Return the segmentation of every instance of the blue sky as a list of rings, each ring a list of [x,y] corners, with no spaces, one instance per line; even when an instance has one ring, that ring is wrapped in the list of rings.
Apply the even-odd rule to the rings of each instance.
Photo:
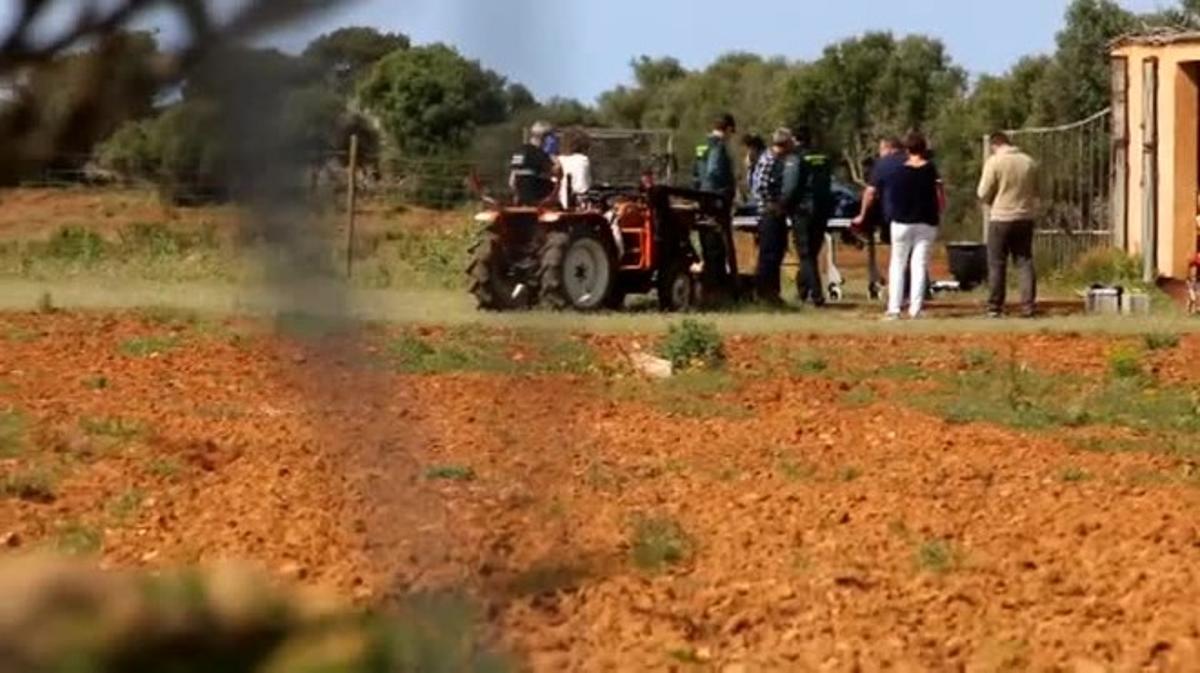
[[[1003,71],[1022,55],[1050,50],[1068,0],[1006,0],[1000,4],[975,0],[535,0],[359,0],[272,37],[271,43],[295,51],[316,35],[342,25],[367,25],[408,34],[417,42],[445,41],[512,79],[526,83],[538,96],[564,95],[591,101],[602,91],[629,79],[628,62],[637,55],[673,55],[690,67],[701,67],[725,51],[744,50],[796,59],[813,59],[827,43],[869,30],[884,29],[899,33],[924,33],[943,39],[955,60],[974,74]],[[1170,3],[1166,0],[1121,0],[1122,6],[1144,12]],[[0,25],[6,24],[12,0],[0,0]],[[215,0],[220,4],[234,4],[239,0]]]

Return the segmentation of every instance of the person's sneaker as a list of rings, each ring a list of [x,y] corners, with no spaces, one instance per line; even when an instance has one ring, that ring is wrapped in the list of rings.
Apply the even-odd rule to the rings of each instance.
[[[1004,316],[1003,312],[994,310],[989,310],[986,315],[987,318],[992,319],[1002,319]]]
[[[897,314],[888,313],[883,316],[882,321],[885,322],[896,322],[900,320],[901,316]]]

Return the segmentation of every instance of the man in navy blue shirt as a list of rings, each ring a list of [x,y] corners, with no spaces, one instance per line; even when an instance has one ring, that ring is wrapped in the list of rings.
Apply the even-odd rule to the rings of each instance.
[[[864,223],[877,211],[880,217],[881,237],[886,241],[889,235],[894,212],[896,195],[890,188],[897,172],[903,168],[906,158],[899,140],[891,136],[880,140],[879,157],[874,166],[869,181],[869,185],[864,195],[861,212],[854,222],[855,227],[861,229]]]

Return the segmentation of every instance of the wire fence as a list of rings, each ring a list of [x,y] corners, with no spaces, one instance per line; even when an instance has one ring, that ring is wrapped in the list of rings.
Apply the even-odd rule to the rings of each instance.
[[[1041,211],[1038,216],[1035,240],[1035,254],[1042,263],[1052,268],[1067,268],[1086,252],[1113,246],[1111,202],[1112,168],[1111,141],[1111,110],[1107,109],[1078,122],[1062,126],[1013,130],[1008,132],[1012,140],[1039,163],[1038,179],[1041,198]]]
[[[502,200],[509,192],[507,155],[472,160],[389,156],[358,156],[354,169],[356,190],[359,197],[438,209],[454,209],[476,201],[480,191]],[[124,186],[158,190],[165,198],[186,205],[216,202],[233,199],[244,185],[227,185],[218,161],[207,170],[157,176],[144,169],[123,172],[97,164],[90,156],[61,156],[48,166],[26,170],[20,185],[26,187]],[[587,129],[594,184],[636,185],[647,172],[661,183],[672,184],[678,175],[673,135],[669,132],[649,130]],[[351,179],[351,156],[349,150],[281,161],[281,169],[295,173],[294,185],[298,194],[318,205],[341,200],[349,190]]]

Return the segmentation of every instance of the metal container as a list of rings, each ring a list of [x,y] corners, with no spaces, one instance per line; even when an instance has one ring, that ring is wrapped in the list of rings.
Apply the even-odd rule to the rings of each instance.
[[[1123,295],[1121,301],[1121,310],[1122,314],[1132,316],[1147,316],[1151,314],[1151,305],[1150,296],[1143,292],[1132,292]]]
[[[1123,288],[1105,287],[1093,287],[1085,294],[1086,312],[1093,315],[1120,315],[1122,311],[1122,299],[1124,292]]]

